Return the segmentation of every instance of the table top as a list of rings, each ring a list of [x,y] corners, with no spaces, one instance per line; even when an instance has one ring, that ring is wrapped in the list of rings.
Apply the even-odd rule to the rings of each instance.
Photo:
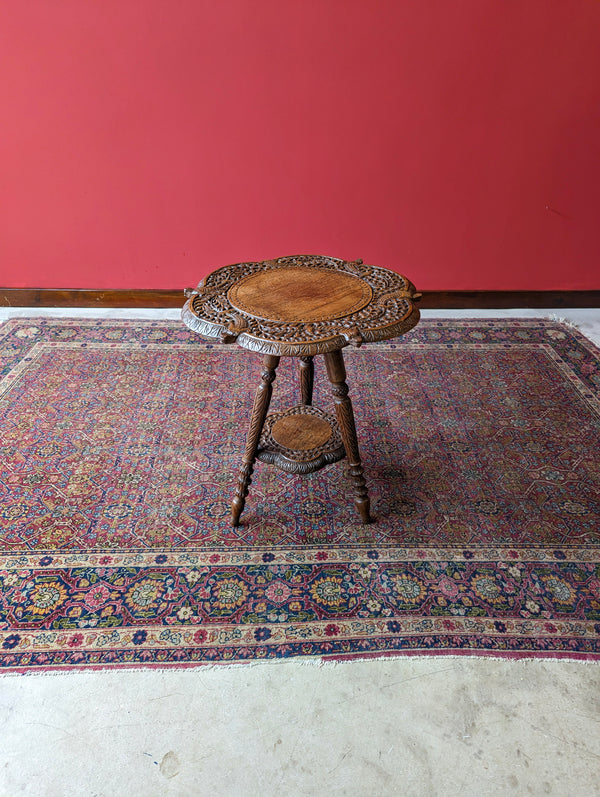
[[[208,275],[195,289],[185,292],[189,297],[182,311],[182,319],[188,327],[203,336],[226,343],[236,342],[244,348],[266,354],[282,356],[307,356],[338,350],[348,345],[360,346],[364,342],[388,339],[403,334],[417,324],[420,315],[415,303],[420,296],[408,279],[388,269],[364,264],[361,260],[351,261],[316,255],[298,255],[261,262],[239,263],[220,268]]]

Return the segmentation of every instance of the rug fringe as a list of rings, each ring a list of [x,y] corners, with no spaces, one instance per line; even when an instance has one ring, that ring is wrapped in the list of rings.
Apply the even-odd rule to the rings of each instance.
[[[31,670],[32,669],[0,671],[0,679],[23,677],[41,677],[76,676],[96,674],[121,676],[127,673],[144,674],[150,677],[155,674],[181,673],[187,671],[210,672],[240,670],[262,666],[269,667],[312,667],[318,669],[332,669],[338,667],[348,667],[355,664],[368,664],[378,668],[389,663],[393,664],[432,661],[441,659],[466,666],[481,662],[494,662],[498,664],[534,666],[547,662],[552,666],[573,664],[589,666],[600,663],[598,659],[584,654],[577,656],[557,656],[550,652],[543,655],[520,655],[509,652],[505,655],[496,655],[483,652],[447,653],[443,651],[437,651],[425,654],[394,654],[382,656],[365,655],[348,658],[299,657],[264,660],[250,660],[238,662],[211,662],[155,667],[146,667],[137,665],[111,666],[70,667],[65,669]]]
[[[580,325],[576,323],[570,319],[556,314],[552,314],[548,316],[547,315],[547,319],[556,323],[559,323],[570,328],[580,330]]]

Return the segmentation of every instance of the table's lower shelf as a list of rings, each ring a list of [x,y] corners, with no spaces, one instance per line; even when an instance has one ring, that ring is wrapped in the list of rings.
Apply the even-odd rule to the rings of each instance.
[[[315,472],[327,465],[338,461],[344,458],[345,452],[338,426],[334,417],[313,406],[299,405],[284,412],[271,414],[266,419],[257,454],[257,459],[275,466],[286,472],[304,474]]]

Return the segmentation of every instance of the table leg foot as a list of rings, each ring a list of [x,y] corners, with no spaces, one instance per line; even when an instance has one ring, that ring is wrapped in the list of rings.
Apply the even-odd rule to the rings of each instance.
[[[370,512],[370,502],[359,451],[352,405],[351,401],[348,395],[349,389],[346,383],[346,372],[342,352],[338,350],[324,355],[328,376],[331,383],[335,403],[337,419],[349,464],[354,494],[354,501],[363,523],[367,524],[375,521]]]
[[[243,464],[239,475],[234,498],[232,502],[232,526],[237,528],[240,524],[240,517],[245,505],[245,499],[248,493],[252,479],[253,469],[253,464]]]
[[[350,475],[353,483],[354,493],[354,502],[363,523],[368,524],[374,522],[374,518],[370,515],[370,500],[366,483],[364,478],[362,466],[350,466]]]

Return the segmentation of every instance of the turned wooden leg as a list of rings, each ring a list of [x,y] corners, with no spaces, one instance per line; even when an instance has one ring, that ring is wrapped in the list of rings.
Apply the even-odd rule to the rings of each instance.
[[[301,357],[299,362],[300,370],[300,378],[301,396],[302,404],[310,406],[312,403],[314,375],[314,365],[312,356],[308,356],[304,357]]]
[[[360,514],[363,524],[373,522],[370,512],[370,502],[360,457],[352,405],[348,395],[349,389],[346,383],[346,372],[341,349],[324,355],[328,376],[331,383],[335,404],[337,419],[349,464],[353,486],[355,504]]]
[[[279,356],[266,355],[263,359],[263,369],[261,377],[261,383],[258,388],[255,397],[250,424],[247,435],[246,445],[234,498],[232,504],[232,523],[234,527],[239,526],[239,519],[244,507],[252,477],[255,459],[264,423],[270,403],[272,392],[272,384],[276,376],[276,369],[280,359]]]

